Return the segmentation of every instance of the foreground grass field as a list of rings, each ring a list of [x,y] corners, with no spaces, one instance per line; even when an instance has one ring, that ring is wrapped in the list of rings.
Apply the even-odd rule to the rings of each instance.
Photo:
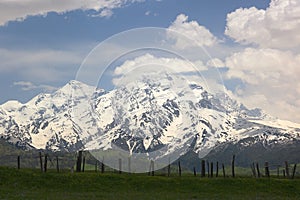
[[[122,175],[112,173],[102,174],[93,172],[79,173],[62,172],[60,173],[52,172],[42,173],[38,170],[21,169],[21,170],[10,168],[0,167],[0,199],[102,199],[300,199],[300,179],[289,180],[285,179],[267,178],[256,179],[254,178],[206,178],[194,177],[190,175],[184,175],[180,177],[148,176],[144,174],[120,174]]]

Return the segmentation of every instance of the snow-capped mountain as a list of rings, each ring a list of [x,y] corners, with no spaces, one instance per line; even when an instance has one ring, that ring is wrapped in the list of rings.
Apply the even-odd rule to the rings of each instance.
[[[0,106],[0,137],[19,146],[27,148],[46,149],[56,151],[72,151],[80,149],[101,149],[106,150],[119,148],[130,153],[145,153],[151,157],[163,156],[174,152],[182,154],[190,150],[195,151],[201,157],[206,156],[214,148],[226,143],[240,143],[245,146],[250,146],[256,143],[260,143],[266,146],[274,144],[285,144],[300,140],[300,125],[271,117],[259,109],[250,110],[224,93],[216,94],[210,94],[201,85],[181,79],[177,77],[166,74],[158,77],[142,77],[136,81],[124,84],[111,91],[105,91],[77,81],[71,81],[62,88],[51,94],[40,94],[25,104],[15,101],[9,101]]]

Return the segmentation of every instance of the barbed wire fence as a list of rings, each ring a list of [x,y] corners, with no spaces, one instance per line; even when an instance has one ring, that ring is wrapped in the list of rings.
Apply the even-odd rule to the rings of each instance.
[[[120,173],[121,169],[112,169],[96,159],[88,152],[82,151],[69,153],[38,151],[31,152],[24,151],[26,152],[16,153],[0,154],[0,166],[3,166],[20,169],[40,169],[41,172],[54,171],[60,172],[63,171],[72,173],[76,172],[93,171],[102,173],[107,172],[111,172]],[[233,162],[225,167],[224,163],[215,162],[210,162],[207,160],[203,160],[199,162],[200,170],[196,172],[196,166],[194,166],[192,171],[182,169],[180,160],[172,164],[172,167],[169,165],[159,171],[157,174],[168,176],[172,173],[174,175],[182,176],[182,174],[193,174],[194,176],[205,177],[222,177],[251,176],[257,178],[268,177],[286,178],[290,179],[299,178],[300,174],[297,170],[297,164],[289,164],[287,161],[281,164],[279,163],[274,163],[270,164],[266,162],[262,164],[255,162],[251,163],[248,170],[245,168],[240,168],[236,171],[234,162],[235,156],[233,156]],[[152,172],[147,174],[154,176],[154,161],[151,161],[150,166]],[[246,170],[244,172],[240,170]]]

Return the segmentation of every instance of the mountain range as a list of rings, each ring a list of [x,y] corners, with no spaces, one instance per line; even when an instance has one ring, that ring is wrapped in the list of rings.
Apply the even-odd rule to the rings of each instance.
[[[133,154],[142,154],[152,159],[163,158],[171,155],[180,156],[192,151],[201,158],[205,157],[222,159],[223,155],[240,154],[243,159],[251,154],[253,159],[265,150],[269,152],[277,152],[290,146],[299,147],[300,135],[300,124],[278,119],[267,114],[260,109],[249,109],[224,92],[213,94],[204,89],[200,84],[163,73],[161,76],[142,76],[137,80],[119,86],[112,90],[108,91],[73,80],[68,83],[63,87],[50,94],[40,94],[24,104],[17,101],[8,101],[0,106],[0,137],[8,142],[25,149],[44,149],[52,151],[65,151],[70,152],[82,149],[93,150],[106,150],[117,149]],[[295,162],[299,162],[298,157],[295,155]],[[252,154],[246,151],[251,149]]]

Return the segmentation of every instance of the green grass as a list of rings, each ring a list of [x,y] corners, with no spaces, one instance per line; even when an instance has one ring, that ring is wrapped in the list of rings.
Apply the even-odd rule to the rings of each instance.
[[[144,174],[120,174],[108,173],[102,174],[93,172],[77,173],[71,173],[68,171],[57,173],[53,169],[46,173],[42,173],[38,170],[24,169],[19,170],[11,168],[0,167],[0,199],[70,199],[74,200],[79,199],[300,199],[300,179],[288,180],[289,179],[264,178],[258,179],[246,177],[230,178],[202,178],[184,174],[182,177],[148,176]]]

